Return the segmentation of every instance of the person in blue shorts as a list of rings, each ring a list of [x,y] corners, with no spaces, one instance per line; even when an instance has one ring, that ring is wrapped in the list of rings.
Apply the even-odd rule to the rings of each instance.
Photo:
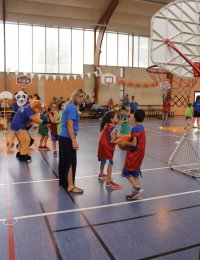
[[[145,117],[145,113],[143,109],[139,109],[135,111],[134,117],[136,126],[133,127],[131,131],[131,141],[129,142],[123,142],[122,145],[127,147],[126,157],[124,166],[122,174],[122,176],[127,178],[133,188],[132,193],[126,196],[126,200],[130,201],[140,199],[143,192],[139,179],[141,175],[141,171],[140,169],[145,153],[146,141],[146,137],[144,128],[142,124],[143,121]]]
[[[138,107],[138,103],[135,101],[135,97],[133,96],[132,95],[131,102],[129,102],[130,114],[130,122],[133,122],[134,116],[135,113]]]

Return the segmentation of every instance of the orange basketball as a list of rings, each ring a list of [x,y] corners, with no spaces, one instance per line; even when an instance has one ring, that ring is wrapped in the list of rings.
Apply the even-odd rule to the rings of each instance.
[[[131,135],[123,135],[119,137],[118,142],[118,146],[121,150],[125,150],[126,151],[128,147],[126,146],[122,146],[122,143],[125,142],[130,142],[131,140]]]

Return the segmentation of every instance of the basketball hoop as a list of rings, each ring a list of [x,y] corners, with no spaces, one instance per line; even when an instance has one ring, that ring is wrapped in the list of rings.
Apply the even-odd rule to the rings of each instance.
[[[153,80],[153,81],[157,83],[157,87],[161,90],[163,98],[163,100],[167,98],[170,102],[170,106],[173,107],[175,106],[180,107],[182,106],[187,107],[188,102],[189,102],[191,90],[194,86],[196,83],[198,78],[180,78],[176,77],[171,73],[164,69],[156,65],[149,66],[146,70],[149,74]]]
[[[30,77],[26,75],[19,75],[16,79],[16,83],[21,86],[23,91],[25,91],[26,87],[32,83],[32,81],[31,77]]]

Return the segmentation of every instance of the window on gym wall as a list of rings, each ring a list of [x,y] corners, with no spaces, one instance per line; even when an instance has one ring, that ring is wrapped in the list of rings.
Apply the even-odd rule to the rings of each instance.
[[[107,32],[107,65],[110,66],[117,66],[117,52],[118,48],[117,41],[117,33],[113,33]]]
[[[1,56],[0,61],[0,71],[4,71],[4,36],[3,27],[3,23],[0,23],[0,58]]]
[[[139,48],[140,46],[139,51],[139,67],[148,67],[149,53],[149,38],[147,37],[141,37],[140,35],[139,40]]]
[[[88,30],[84,30],[84,64],[94,64],[94,31]]]
[[[129,35],[129,47],[128,45],[129,49],[128,50],[129,64],[128,66],[131,67],[133,66],[133,36],[131,35]]]
[[[138,67],[139,65],[139,59],[138,61],[139,57],[139,37],[137,36],[133,36],[133,67]]]
[[[62,73],[83,74],[83,64],[94,64],[94,31],[89,30],[65,28],[55,28],[42,26],[22,25],[7,23],[6,26],[6,67],[12,72],[16,71],[42,73]],[[131,67],[147,67],[151,61],[149,58],[149,37],[135,36],[126,34],[111,32],[105,32],[100,53],[100,65]],[[2,58],[4,53],[3,46],[3,37],[0,37],[0,51]],[[1,58],[0,71],[4,71],[4,60]],[[3,26],[1,24],[0,31],[1,35],[3,36]],[[98,30],[97,32],[97,40],[98,38]]]
[[[150,53],[151,55],[150,48],[150,39],[149,37],[148,50],[148,66],[154,65],[151,60],[151,58]]]
[[[75,74],[82,74],[83,72],[83,30],[81,29],[72,29],[72,73]]]
[[[15,24],[7,23],[5,27],[6,29],[6,66],[7,68],[5,69],[12,71],[12,72],[19,71],[18,64],[18,24]]]
[[[33,72],[38,73],[45,73],[45,27],[35,26],[33,26]]]
[[[122,66],[127,67],[128,65],[128,57],[129,53],[128,44],[128,35],[124,34],[118,34],[118,66]]]
[[[61,29],[60,27],[59,32],[59,73],[68,73],[70,74],[72,70],[71,67],[72,59],[71,61],[72,56],[72,52],[71,37],[71,29],[65,28],[67,29]]]
[[[58,73],[58,28],[54,28],[46,27],[46,73]]]
[[[19,71],[27,72],[31,72],[32,70],[32,26],[30,25],[19,25]]]

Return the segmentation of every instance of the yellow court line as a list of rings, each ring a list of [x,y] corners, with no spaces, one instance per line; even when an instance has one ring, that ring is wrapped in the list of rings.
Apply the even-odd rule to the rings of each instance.
[[[186,131],[184,126],[164,126],[159,128],[162,130],[168,131],[179,132],[184,133]]]

